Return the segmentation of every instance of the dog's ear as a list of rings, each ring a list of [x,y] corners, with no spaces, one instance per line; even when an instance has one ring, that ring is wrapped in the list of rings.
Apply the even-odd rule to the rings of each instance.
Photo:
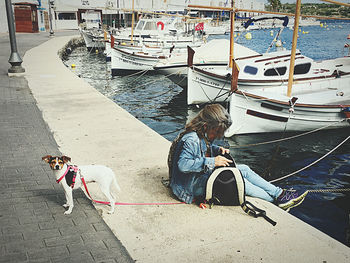
[[[49,161],[52,156],[51,155],[47,155],[47,156],[42,157],[42,160],[48,163],[49,163]]]
[[[67,156],[63,156],[61,157],[64,163],[70,162],[71,160],[71,158]]]

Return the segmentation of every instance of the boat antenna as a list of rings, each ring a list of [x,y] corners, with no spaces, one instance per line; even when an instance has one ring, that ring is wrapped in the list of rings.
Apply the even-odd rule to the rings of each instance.
[[[272,41],[267,50],[266,51],[267,54],[273,45],[274,43],[275,42],[279,39],[281,34],[284,29],[284,27],[281,27],[275,37]]]

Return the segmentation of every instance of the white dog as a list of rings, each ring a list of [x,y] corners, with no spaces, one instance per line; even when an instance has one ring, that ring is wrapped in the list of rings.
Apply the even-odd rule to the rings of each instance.
[[[117,183],[115,174],[111,169],[105,166],[101,165],[87,165],[78,167],[67,163],[71,161],[71,158],[66,156],[54,156],[48,155],[41,158],[49,164],[53,172],[56,177],[56,181],[61,184],[65,192],[66,199],[67,203],[62,206],[69,209],[63,213],[66,214],[70,214],[74,206],[73,203],[73,194],[72,196],[73,189],[81,188],[87,197],[91,200],[84,187],[82,180],[83,177],[86,183],[91,182],[97,182],[99,185],[102,192],[107,198],[111,207],[109,214],[113,214],[115,207],[115,199],[111,192],[112,182],[120,192],[120,188]]]

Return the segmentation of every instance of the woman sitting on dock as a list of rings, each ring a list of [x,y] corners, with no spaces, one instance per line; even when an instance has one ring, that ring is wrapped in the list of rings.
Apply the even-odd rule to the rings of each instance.
[[[213,140],[222,138],[225,132],[232,124],[229,113],[219,104],[211,104],[204,107],[193,120],[186,125],[184,130],[173,142],[169,152],[168,161],[170,177],[170,186],[174,194],[182,201],[186,203],[191,203],[205,195],[207,181],[215,167],[225,166],[229,166],[232,161],[219,154],[229,153],[229,149],[226,149],[213,144]],[[248,165],[236,165],[244,178],[246,195],[263,199],[267,201],[276,203],[281,208],[287,210],[300,204],[305,198],[305,193],[301,195],[294,190],[290,190],[282,189],[266,181],[247,166]]]

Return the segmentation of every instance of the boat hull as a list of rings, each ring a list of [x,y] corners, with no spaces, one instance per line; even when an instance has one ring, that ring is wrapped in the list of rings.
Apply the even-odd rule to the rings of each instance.
[[[234,135],[243,134],[275,132],[307,131],[322,128],[326,128],[330,129],[335,128],[350,127],[349,120],[345,121],[346,117],[343,111],[344,106],[336,105],[323,105],[301,104],[295,104],[293,110],[289,105],[288,101],[278,101],[254,97],[238,92],[234,92],[230,98],[230,106],[229,110],[233,124],[226,132],[226,136],[230,137]]]
[[[112,51],[111,45],[110,41],[105,41],[105,51],[104,51],[106,58],[106,62],[110,62],[111,61]]]
[[[162,59],[165,59],[165,57],[159,56],[153,56],[137,55],[136,53],[123,50],[117,48],[113,48],[111,55],[111,66],[112,76],[122,74],[125,72],[136,71],[154,71],[153,67]]]
[[[101,37],[97,38],[91,33],[87,31],[83,30],[80,31],[85,43],[88,50],[95,49],[104,49],[105,47],[104,39]]]
[[[189,105],[194,104],[198,104],[210,102],[222,102],[227,100],[230,92],[231,82],[231,75],[224,76],[220,76],[216,74],[208,74],[208,72],[213,70],[216,66],[211,67],[205,68],[205,71],[200,70],[197,68],[188,68],[187,81],[187,102]],[[223,66],[218,66],[219,67]]]

